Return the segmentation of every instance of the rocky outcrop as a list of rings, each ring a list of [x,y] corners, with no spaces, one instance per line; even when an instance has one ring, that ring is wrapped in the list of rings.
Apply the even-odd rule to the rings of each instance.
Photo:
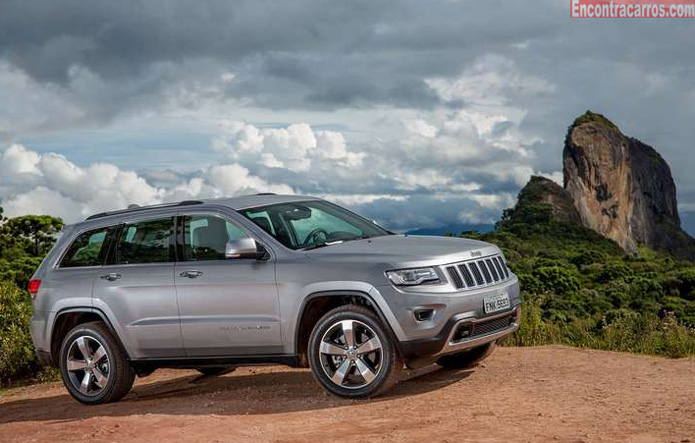
[[[578,211],[575,207],[573,198],[568,192],[556,183],[544,177],[534,175],[521,191],[518,198],[518,206],[522,206],[530,204],[548,204],[552,206],[553,216],[560,221],[572,223],[581,223],[581,218]]]
[[[563,155],[564,186],[575,206],[582,224],[615,241],[628,252],[637,252],[638,246],[643,245],[653,249],[666,250],[682,258],[695,259],[695,240],[681,229],[676,198],[676,188],[668,164],[653,148],[635,139],[624,136],[617,127],[603,116],[586,111],[568,130]]]

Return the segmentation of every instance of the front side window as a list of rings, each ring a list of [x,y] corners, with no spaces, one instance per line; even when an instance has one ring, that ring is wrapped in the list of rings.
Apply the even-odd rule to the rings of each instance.
[[[106,240],[109,234],[114,228],[100,228],[80,234],[73,242],[65,254],[60,264],[61,268],[83,267],[90,266],[98,266],[102,264],[106,251]]]
[[[231,240],[236,240],[247,237],[245,233],[235,225],[224,219],[213,215],[191,215],[183,217],[184,235],[184,251],[183,255],[185,261],[197,261],[224,260],[227,242]]]
[[[131,223],[127,223],[122,230],[116,251],[116,264],[149,263],[161,263],[174,261],[174,256],[172,239],[173,235],[173,217],[158,219]]]
[[[329,244],[335,242],[340,242],[386,235],[391,233],[345,209],[326,201],[316,200],[278,204],[243,210],[242,213],[285,246],[292,249],[305,249]]]

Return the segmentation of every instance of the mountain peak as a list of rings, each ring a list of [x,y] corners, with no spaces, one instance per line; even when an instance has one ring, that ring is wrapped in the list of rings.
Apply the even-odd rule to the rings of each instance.
[[[570,132],[575,128],[584,124],[591,123],[602,125],[609,128],[613,129],[618,132],[621,132],[617,125],[603,115],[599,113],[595,113],[588,109],[585,113],[579,116],[575,119],[570,127]]]
[[[653,148],[636,139],[627,137],[620,132],[618,127],[600,114],[588,112],[577,118],[568,131],[563,152],[563,164],[564,188],[573,200],[583,225],[590,228],[615,241],[626,251],[635,253],[640,245],[668,251],[680,257],[691,259],[695,258],[695,241],[681,229],[676,198],[676,188],[668,164]]]

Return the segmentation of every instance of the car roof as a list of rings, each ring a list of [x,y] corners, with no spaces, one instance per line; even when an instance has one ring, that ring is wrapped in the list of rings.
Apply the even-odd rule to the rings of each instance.
[[[225,206],[237,211],[250,208],[275,204],[311,200],[321,200],[316,197],[297,195],[280,195],[269,193],[256,194],[225,198],[189,200],[146,206],[132,205],[125,209],[103,212],[89,216],[85,221],[90,221],[118,215],[124,216],[134,213],[140,213],[147,212],[151,210],[180,207],[194,206],[206,204],[212,205]]]
[[[228,198],[207,199],[201,200],[205,203],[216,204],[229,207],[235,210],[241,210],[261,206],[283,203],[311,200],[320,200],[319,198],[310,196],[294,195],[279,195],[268,193],[263,193],[261,194],[247,195]]]

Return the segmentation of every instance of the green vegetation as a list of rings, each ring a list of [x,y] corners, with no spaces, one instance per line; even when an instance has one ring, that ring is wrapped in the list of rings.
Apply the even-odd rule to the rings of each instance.
[[[27,216],[10,219],[3,217],[3,211],[0,207],[0,385],[18,377],[37,375],[40,380],[55,377],[55,371],[38,367],[29,331],[29,324],[31,313],[31,304],[30,295],[23,288],[27,287],[29,279],[40,263],[42,258],[49,250],[55,240],[55,236],[63,226],[62,220],[47,216]]]
[[[584,114],[576,118],[570,127],[570,130],[582,124],[589,123],[599,123],[620,132],[618,126],[601,114],[597,113],[587,110]]]
[[[11,377],[22,375],[35,371],[36,365],[32,343],[29,331],[29,322],[31,314],[31,306],[28,294],[9,282],[0,283],[0,380],[7,380]]]
[[[506,210],[495,231],[484,234],[472,234],[476,238],[494,243],[502,248],[511,268],[520,278],[524,300],[524,308],[521,328],[508,343],[516,345],[564,344],[603,349],[654,354],[676,357],[695,355],[695,267],[692,263],[678,261],[669,256],[643,248],[638,256],[627,255],[615,243],[580,225],[561,222],[553,217],[552,206],[521,198],[515,208]]]

